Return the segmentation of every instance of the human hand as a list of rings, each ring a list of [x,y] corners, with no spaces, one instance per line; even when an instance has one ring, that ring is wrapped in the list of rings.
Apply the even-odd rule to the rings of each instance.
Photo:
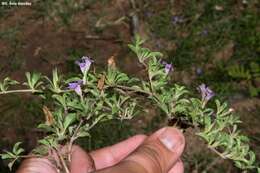
[[[144,135],[137,135],[117,144],[94,151],[93,151],[88,154],[78,146],[73,146],[70,167],[70,173],[87,173],[94,170],[98,173],[162,173],[183,173],[184,169],[183,164],[180,158],[185,146],[185,139],[181,132],[175,128],[167,127],[157,131],[148,137]],[[57,173],[55,168],[47,159],[39,158],[32,158],[24,161],[17,173],[31,173],[35,172],[40,173]],[[95,165],[92,164],[92,160],[94,160]]]

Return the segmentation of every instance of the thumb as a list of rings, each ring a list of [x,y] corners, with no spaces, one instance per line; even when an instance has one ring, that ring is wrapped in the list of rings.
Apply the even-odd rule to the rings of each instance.
[[[119,164],[104,171],[104,173],[111,172],[117,172],[132,173],[136,172],[145,173],[167,173],[175,164],[179,159],[184,149],[185,145],[185,141],[184,137],[181,132],[177,129],[172,127],[167,127],[159,130],[146,139],[142,145],[135,151],[129,156],[125,159]]]
[[[70,165],[70,172],[73,173],[84,173],[93,172],[95,169],[95,165],[93,160],[91,156],[84,151],[83,149],[76,145],[75,144],[72,148],[72,152],[71,155],[72,159]]]

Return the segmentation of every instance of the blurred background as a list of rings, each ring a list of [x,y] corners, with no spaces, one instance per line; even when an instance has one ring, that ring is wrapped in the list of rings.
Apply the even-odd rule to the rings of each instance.
[[[183,84],[196,92],[196,86],[204,82],[217,93],[217,97],[228,102],[234,109],[243,122],[240,126],[244,133],[250,137],[252,147],[260,160],[260,28],[260,2],[256,0],[45,0],[23,1],[14,0],[11,2],[27,2],[27,6],[20,6],[4,5],[5,0],[0,0],[0,80],[7,76],[20,81],[25,81],[24,72],[29,71],[38,71],[45,75],[50,75],[54,67],[58,67],[59,71],[68,75],[79,73],[74,61],[85,55],[92,57],[95,61],[94,65],[101,70],[106,67],[107,61],[111,56],[115,57],[118,68],[130,75],[142,75],[143,71],[138,65],[137,60],[127,47],[136,33],[146,40],[145,46],[157,51],[161,51],[166,59],[174,65],[174,71],[172,75],[173,82]],[[44,116],[42,112],[42,101],[38,98],[29,94],[22,94],[18,95],[0,95],[0,150],[10,149],[15,142],[21,141],[28,152],[37,144],[37,140],[44,134],[36,128],[38,123],[44,120]],[[78,141],[81,146],[89,150],[113,144],[134,134],[143,133],[149,134],[161,127],[167,125],[167,118],[150,105],[144,103],[145,107],[144,113],[127,122],[111,121],[99,125],[91,131],[91,138]],[[187,145],[183,159],[187,173],[218,173],[222,172],[231,173],[240,172],[227,160],[223,160],[207,149],[205,143],[196,136],[193,129],[188,128],[185,132]],[[8,173],[6,162],[0,161],[0,173]]]

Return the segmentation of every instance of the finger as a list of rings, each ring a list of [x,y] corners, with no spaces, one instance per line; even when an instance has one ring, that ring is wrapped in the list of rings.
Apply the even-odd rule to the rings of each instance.
[[[178,161],[177,161],[175,165],[172,167],[168,173],[184,173],[184,166],[182,161],[180,160]]]
[[[57,173],[55,166],[47,159],[41,158],[29,158],[31,159],[27,159],[21,163],[23,164],[21,165],[16,173],[36,173],[34,172],[41,173]]]
[[[83,149],[78,146],[74,145],[72,148],[71,159],[70,168],[70,172],[73,173],[86,173],[91,172],[95,170],[95,167],[94,162],[90,155],[87,154]]]
[[[91,152],[90,154],[92,157],[95,163],[95,166],[97,170],[112,166],[118,163],[132,152],[140,145],[143,143],[146,138],[146,136],[144,135],[136,135],[126,140],[112,146],[107,147]]]
[[[147,138],[141,146],[128,157],[118,164],[113,167],[98,171],[98,173],[122,172],[127,173],[132,173],[136,172],[145,173],[168,173],[178,160],[184,150],[185,142],[184,136],[182,134],[178,129],[170,127],[160,129],[160,130],[156,132],[151,136]]]

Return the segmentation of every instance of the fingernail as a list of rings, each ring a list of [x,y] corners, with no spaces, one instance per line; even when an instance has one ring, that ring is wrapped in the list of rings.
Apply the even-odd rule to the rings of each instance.
[[[160,134],[159,139],[165,147],[172,151],[174,151],[183,144],[183,138],[178,130],[174,128],[168,127],[161,133],[163,134]]]

